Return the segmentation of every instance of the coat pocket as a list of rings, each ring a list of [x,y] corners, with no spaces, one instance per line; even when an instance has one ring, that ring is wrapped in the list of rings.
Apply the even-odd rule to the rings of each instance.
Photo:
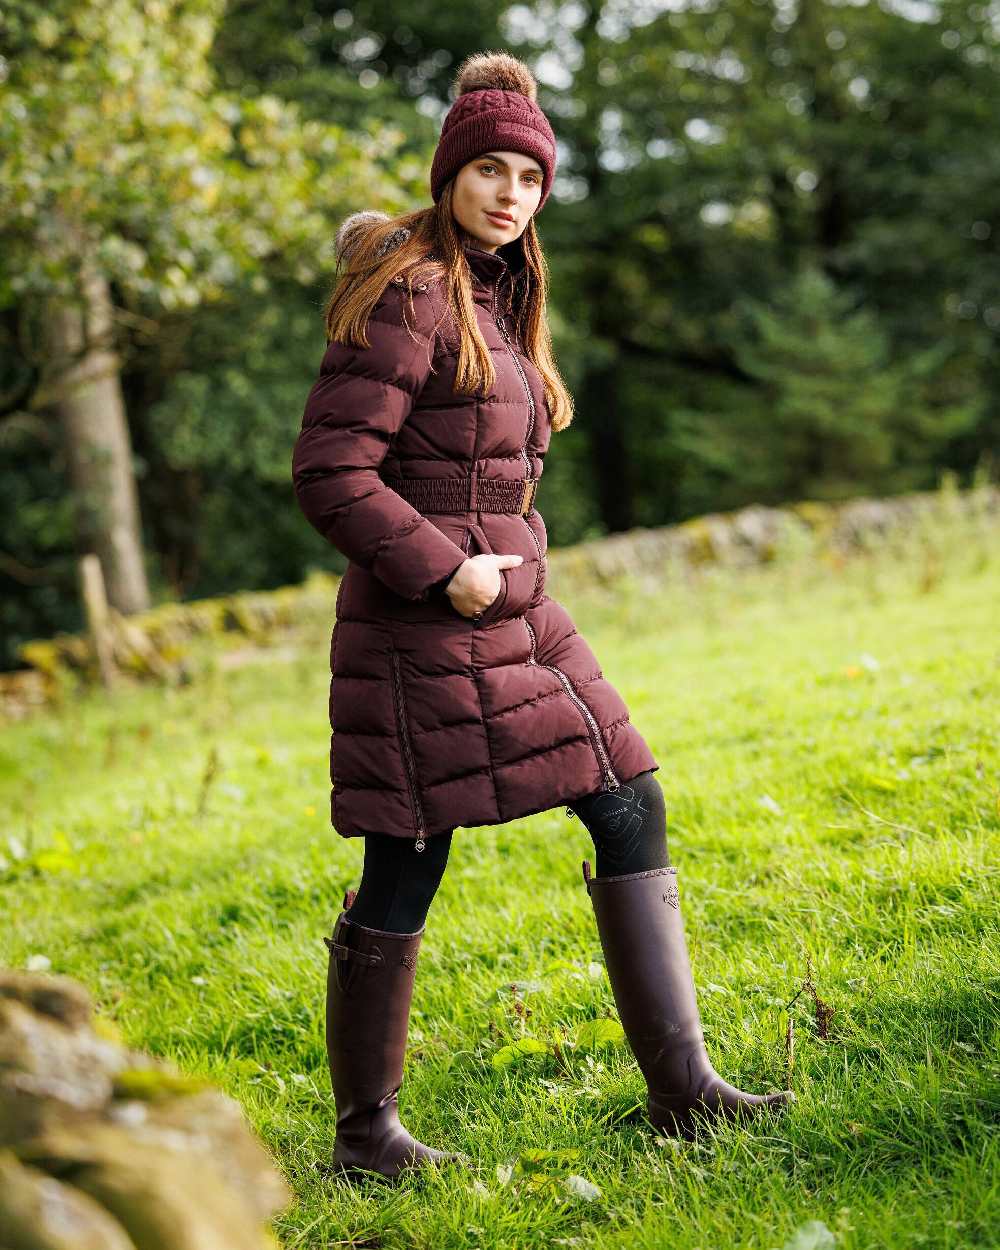
[[[523,615],[529,604],[534,587],[537,567],[534,562],[524,561],[521,565],[499,570],[502,585],[497,596],[477,620],[471,621],[475,626],[483,627]],[[470,546],[468,552],[470,556],[483,553],[495,554],[482,526],[474,523],[470,527]]]
[[[482,612],[478,618],[468,618],[473,626],[481,628],[492,623],[502,614],[508,591],[507,570],[500,569],[499,573],[501,578],[501,585],[496,597]],[[467,553],[470,557],[479,554],[494,554],[482,526],[472,522],[469,527]]]

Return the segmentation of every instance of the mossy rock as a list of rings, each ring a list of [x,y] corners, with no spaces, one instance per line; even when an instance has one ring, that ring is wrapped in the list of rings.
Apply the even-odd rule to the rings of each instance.
[[[832,505],[816,501],[801,501],[789,506],[788,510],[815,531],[824,532],[831,530],[837,519],[837,509]]]
[[[0,1151],[0,1228],[4,1250],[137,1250],[136,1245],[117,1220],[94,1199],[71,1183],[64,1184],[40,1170],[22,1165],[11,1151]]]
[[[696,518],[679,525],[678,530],[686,540],[686,553],[689,560],[696,565],[713,564],[717,562],[717,551],[712,530],[704,518]]]
[[[0,1201],[0,1245],[5,1250],[219,1250],[273,1250],[276,1242],[266,1222],[292,1199],[287,1183],[248,1125],[240,1105],[207,1080],[177,1071],[172,1065],[100,1035],[92,1023],[92,998],[82,985],[66,977],[0,970]],[[46,1226],[44,1213],[65,1213],[60,1240],[58,1219]],[[79,1224],[71,1239],[67,1223]]]

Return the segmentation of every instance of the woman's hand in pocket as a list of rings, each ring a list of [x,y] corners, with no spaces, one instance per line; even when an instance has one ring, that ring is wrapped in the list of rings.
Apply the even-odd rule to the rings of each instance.
[[[495,601],[504,585],[500,570],[515,567],[523,563],[523,557],[518,554],[482,553],[469,558],[458,569],[444,589],[455,609],[463,616],[473,618],[485,610]]]

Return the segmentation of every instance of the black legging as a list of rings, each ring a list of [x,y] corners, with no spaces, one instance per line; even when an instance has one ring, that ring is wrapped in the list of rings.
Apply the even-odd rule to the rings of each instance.
[[[366,834],[362,878],[354,901],[348,913],[350,919],[367,926],[399,933],[413,933],[424,924],[428,910],[443,876],[450,852],[453,829],[426,839],[424,852],[416,853],[413,839],[383,834]]]
[[[569,810],[578,815],[590,833],[596,850],[595,875],[599,877],[628,874],[669,866],[665,806],[662,790],[651,769],[623,783],[616,791],[599,791],[571,801]]]
[[[362,878],[348,918],[365,926],[401,933],[413,933],[423,925],[447,865],[454,830],[426,838],[425,851],[416,854],[412,839],[383,834],[366,834]],[[617,791],[600,791],[572,800],[568,810],[579,817],[591,835],[596,851],[596,876],[610,876],[669,866],[664,798],[659,784],[651,769],[626,782]]]

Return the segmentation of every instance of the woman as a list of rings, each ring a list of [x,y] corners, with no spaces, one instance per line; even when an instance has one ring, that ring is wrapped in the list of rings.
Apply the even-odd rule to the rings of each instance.
[[[649,1087],[647,1110],[655,1128],[689,1136],[699,1116],[734,1115],[786,1103],[792,1092],[753,1097],[726,1083],[714,1072],[705,1050],[665,832],[665,810],[653,755],[565,609],[545,593],[547,533],[534,501],[551,435],[572,421],[572,402],[554,363],[545,315],[547,270],[534,222],[551,189],[557,150],[529,69],[506,53],[472,55],[461,68],[431,170],[432,207],[391,220],[377,211],[354,214],[338,231],[338,261],[347,267],[327,309],[327,348],[292,456],[295,492],[306,518],[351,561],[338,591],[331,651],[331,819],[341,836],[365,838],[364,868],[358,891],[348,890],[328,946],[327,1045],[338,1118],[333,1167],[350,1174],[396,1177],[411,1166],[463,1159],[417,1142],[400,1123],[397,1108],[417,955],[428,909],[446,867],[454,827],[497,824],[570,802],[596,844],[596,877],[582,865],[622,1025]]]

